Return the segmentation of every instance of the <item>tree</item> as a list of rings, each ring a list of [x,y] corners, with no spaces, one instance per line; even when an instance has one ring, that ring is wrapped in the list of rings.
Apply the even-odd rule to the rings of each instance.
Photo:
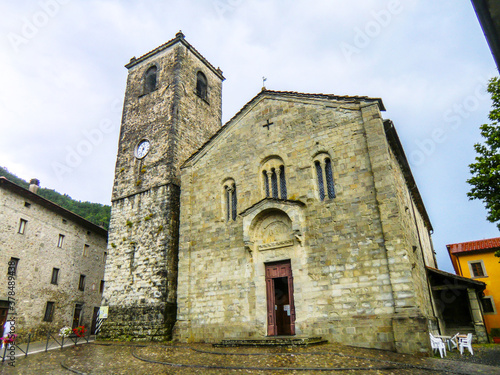
[[[489,114],[490,124],[484,124],[480,127],[481,131],[481,136],[485,139],[484,144],[478,143],[473,146],[478,156],[475,157],[476,162],[469,165],[472,176],[467,182],[472,186],[471,191],[466,194],[470,200],[475,199],[479,199],[483,201],[488,211],[487,220],[493,223],[497,222],[497,226],[500,230],[500,134],[500,78],[494,77],[489,82],[487,91],[491,94],[492,104],[492,109]]]

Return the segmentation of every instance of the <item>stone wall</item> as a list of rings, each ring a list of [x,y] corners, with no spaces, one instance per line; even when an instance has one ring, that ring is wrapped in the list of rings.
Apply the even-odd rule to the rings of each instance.
[[[2,214],[0,221],[0,284],[2,288],[0,298],[8,299],[7,265],[12,256],[19,259],[15,283],[16,331],[23,341],[30,331],[35,339],[43,337],[47,331],[55,332],[64,326],[72,326],[75,304],[83,304],[83,309],[81,322],[87,329],[91,328],[92,315],[95,307],[99,307],[101,299],[100,284],[104,277],[104,266],[107,236],[92,230],[93,224],[86,226],[71,220],[71,215],[63,216],[38,203],[41,198],[31,199],[34,195],[19,187],[29,198],[0,187],[0,210]],[[52,322],[43,322],[47,301],[55,302]],[[51,284],[53,268],[59,268],[58,284]],[[84,292],[79,290],[80,274],[86,275]],[[27,221],[24,234],[18,233],[21,218]],[[58,247],[59,234],[64,235],[62,247]],[[83,255],[84,245],[90,246],[88,256]]]
[[[174,184],[167,184],[130,197],[118,200],[113,202],[109,235],[109,259],[106,265],[106,284],[104,304],[110,306],[109,317],[103,325],[101,336],[105,338],[118,337],[130,337],[143,338],[147,336],[158,339],[168,338],[171,327],[175,318],[176,309],[177,255],[176,250],[178,242],[178,217],[179,187]],[[139,319],[145,324],[137,324]]]
[[[424,221],[423,216],[416,205],[400,166],[392,150],[390,150],[391,169],[393,172],[397,197],[398,207],[398,218],[402,229],[401,234],[401,247],[404,251],[402,258],[408,263],[407,267],[408,273],[412,283],[412,290],[417,301],[416,305],[418,306],[422,315],[430,318],[434,315],[430,293],[430,286],[426,276],[426,266],[437,268],[434,258],[432,244],[430,237],[430,231],[429,224]]]
[[[226,125],[223,131],[186,163],[182,174],[178,298],[178,318],[174,336],[183,341],[216,341],[222,338],[265,336],[267,315],[264,270],[267,262],[290,259],[293,276],[297,334],[315,335],[320,334],[332,341],[386,349],[398,349],[393,320],[404,310],[406,319],[420,319],[426,315],[419,306],[419,300],[413,288],[414,280],[403,233],[412,229],[400,221],[398,199],[393,172],[382,120],[377,105],[367,103],[263,92]],[[284,162],[289,202],[262,200],[265,196],[262,180],[262,167],[271,157]],[[336,198],[319,201],[314,160],[318,154],[328,154],[332,162]],[[281,233],[284,246],[277,246],[269,232],[259,233],[260,223],[274,216],[286,215],[289,219],[281,221],[281,227],[290,221],[289,231]],[[222,186],[227,179],[235,180],[239,216],[234,220],[226,221]],[[427,338],[412,345],[411,351],[427,350]],[[272,124],[269,128],[263,127],[269,119]],[[423,272],[420,266],[415,272]]]

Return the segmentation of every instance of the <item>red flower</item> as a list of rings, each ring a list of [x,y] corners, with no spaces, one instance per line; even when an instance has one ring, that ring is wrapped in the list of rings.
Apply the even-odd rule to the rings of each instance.
[[[17,334],[8,334],[8,335],[4,337],[1,339],[4,344],[10,344],[14,342],[17,336]]]
[[[79,326],[75,328],[74,327],[73,332],[79,337],[84,337],[86,330],[84,326]]]

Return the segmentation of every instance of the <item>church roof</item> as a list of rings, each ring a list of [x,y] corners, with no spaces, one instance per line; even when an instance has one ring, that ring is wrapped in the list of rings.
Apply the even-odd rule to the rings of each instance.
[[[157,53],[166,49],[172,46],[177,43],[181,43],[189,50],[199,59],[211,70],[222,80],[225,80],[222,70],[220,68],[216,68],[200,53],[189,43],[185,39],[184,35],[180,30],[176,35],[176,37],[154,49],[141,56],[137,59],[135,56],[131,58],[129,63],[124,66],[128,69],[146,60]]]
[[[268,90],[264,88],[259,93],[246,104],[225,124],[227,124],[236,118],[250,106],[259,98],[264,95],[272,97],[284,96],[289,97],[308,99],[319,99],[338,100],[343,102],[352,103],[359,103],[360,101],[369,102],[375,102],[378,104],[381,111],[385,111],[385,107],[383,103],[381,98],[372,98],[365,96],[342,96],[331,94],[306,93],[302,93],[291,91],[280,91]]]

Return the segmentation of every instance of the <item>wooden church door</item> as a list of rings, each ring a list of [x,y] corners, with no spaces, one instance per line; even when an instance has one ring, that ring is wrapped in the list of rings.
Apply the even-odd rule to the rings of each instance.
[[[290,260],[281,262],[266,264],[266,281],[267,303],[267,328],[268,336],[289,335],[295,335],[295,311],[293,293],[293,280]]]

